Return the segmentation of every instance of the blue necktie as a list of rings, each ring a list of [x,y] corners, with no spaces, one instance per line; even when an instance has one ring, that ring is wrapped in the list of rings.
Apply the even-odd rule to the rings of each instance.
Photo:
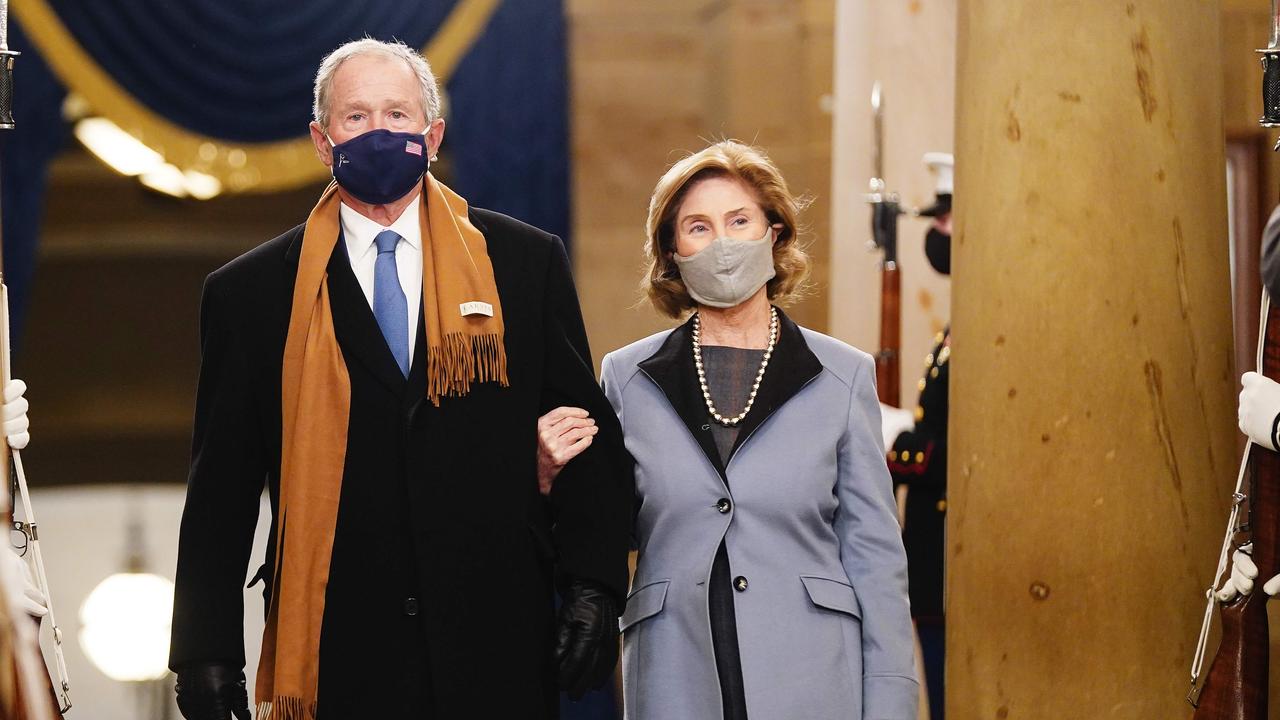
[[[405,377],[409,373],[408,319],[406,298],[399,280],[395,256],[396,245],[403,238],[391,230],[383,230],[375,238],[378,253],[375,261],[373,310],[376,320],[395,359]]]

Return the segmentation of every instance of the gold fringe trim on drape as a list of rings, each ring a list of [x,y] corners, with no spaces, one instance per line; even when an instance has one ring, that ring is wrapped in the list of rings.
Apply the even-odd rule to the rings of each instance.
[[[329,177],[329,170],[316,160],[313,142],[300,123],[298,136],[271,142],[244,142],[196,133],[149,108],[116,79],[85,49],[65,25],[55,3],[48,0],[29,0],[13,3],[12,12],[54,73],[71,91],[87,100],[94,112],[109,119],[182,170],[196,170],[216,177],[229,192],[261,192],[286,190]],[[500,4],[500,0],[463,0],[457,1],[422,51],[441,86],[447,85],[458,65],[484,33]]]

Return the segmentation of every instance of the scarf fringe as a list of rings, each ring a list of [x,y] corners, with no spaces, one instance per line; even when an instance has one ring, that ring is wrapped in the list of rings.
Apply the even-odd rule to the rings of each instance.
[[[281,696],[277,696],[271,700],[258,703],[256,720],[307,720],[316,718],[316,702],[307,702],[300,698]]]
[[[502,336],[494,333],[472,336],[459,332],[445,335],[440,348],[428,348],[427,364],[428,384],[427,393],[433,404],[439,406],[439,397],[456,397],[468,394],[472,382],[499,382],[504,388],[508,385],[505,349]]]

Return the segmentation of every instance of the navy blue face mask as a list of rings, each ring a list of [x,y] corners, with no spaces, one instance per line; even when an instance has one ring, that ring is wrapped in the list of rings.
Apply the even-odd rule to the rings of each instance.
[[[377,205],[390,203],[408,194],[419,181],[429,166],[425,135],[377,129],[366,132],[340,144],[332,145],[332,175],[339,185],[354,197],[366,203]]]

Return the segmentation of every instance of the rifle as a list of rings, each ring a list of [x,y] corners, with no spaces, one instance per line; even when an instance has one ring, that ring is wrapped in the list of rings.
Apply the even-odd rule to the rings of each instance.
[[[888,192],[883,170],[883,98],[880,82],[876,81],[873,85],[871,100],[874,132],[873,153],[873,174],[866,200],[872,207],[872,240],[870,248],[882,250],[881,281],[880,348],[875,356],[877,391],[880,402],[895,407],[900,406],[900,352],[901,338],[900,274],[897,265],[897,219],[904,213],[898,194]]]
[[[70,709],[69,682],[62,646],[62,632],[56,620],[39,542],[38,527],[35,521],[20,453],[0,437],[0,513],[13,529],[24,533],[32,559],[38,586],[44,596],[53,637],[53,648],[60,681],[59,688],[55,690],[50,674],[40,654],[38,625],[8,607],[3,615],[8,621],[2,632],[10,644],[7,650],[13,654],[4,658],[6,669],[16,674],[13,696],[3,699],[8,707],[0,708],[15,718],[53,718],[55,706],[60,716]],[[0,0],[0,130],[13,130],[14,62],[19,53],[8,48],[8,0]],[[4,282],[3,255],[0,251],[0,387],[7,385],[11,378],[8,289]],[[11,486],[23,504],[25,522],[14,522]],[[22,583],[24,579],[5,576],[4,583]],[[0,552],[10,551],[0,547]]]
[[[1252,559],[1257,566],[1260,580],[1280,574],[1280,454],[1248,441],[1244,452],[1228,525],[1220,555],[1215,583],[1206,592],[1208,600],[1191,672],[1191,689],[1186,699],[1195,707],[1194,720],[1264,720],[1268,717],[1269,627],[1266,605],[1268,598],[1260,587],[1219,606],[1223,632],[1220,644],[1203,685],[1197,687],[1215,601],[1214,591],[1228,571],[1227,557],[1232,546],[1252,542]],[[1259,50],[1263,72],[1264,114],[1259,123],[1264,127],[1280,127],[1280,0],[1272,0],[1272,34],[1269,48]],[[1280,382],[1280,308],[1274,307],[1264,286],[1258,348],[1258,372]],[[1245,507],[1245,522],[1238,522]]]
[[[1227,603],[1215,603],[1215,589],[1229,571],[1227,558],[1232,547],[1252,542],[1252,557],[1262,580],[1280,573],[1280,487],[1280,454],[1248,441],[1244,452],[1226,535],[1213,585],[1206,592],[1208,602],[1192,670],[1192,686],[1187,698],[1195,709],[1194,720],[1264,720],[1268,717],[1269,627],[1266,605],[1268,598],[1260,587]],[[1280,381],[1280,308],[1272,307],[1264,289],[1259,344],[1259,372],[1271,379]],[[1214,604],[1218,604],[1223,633],[1220,645],[1202,685],[1197,686]]]

